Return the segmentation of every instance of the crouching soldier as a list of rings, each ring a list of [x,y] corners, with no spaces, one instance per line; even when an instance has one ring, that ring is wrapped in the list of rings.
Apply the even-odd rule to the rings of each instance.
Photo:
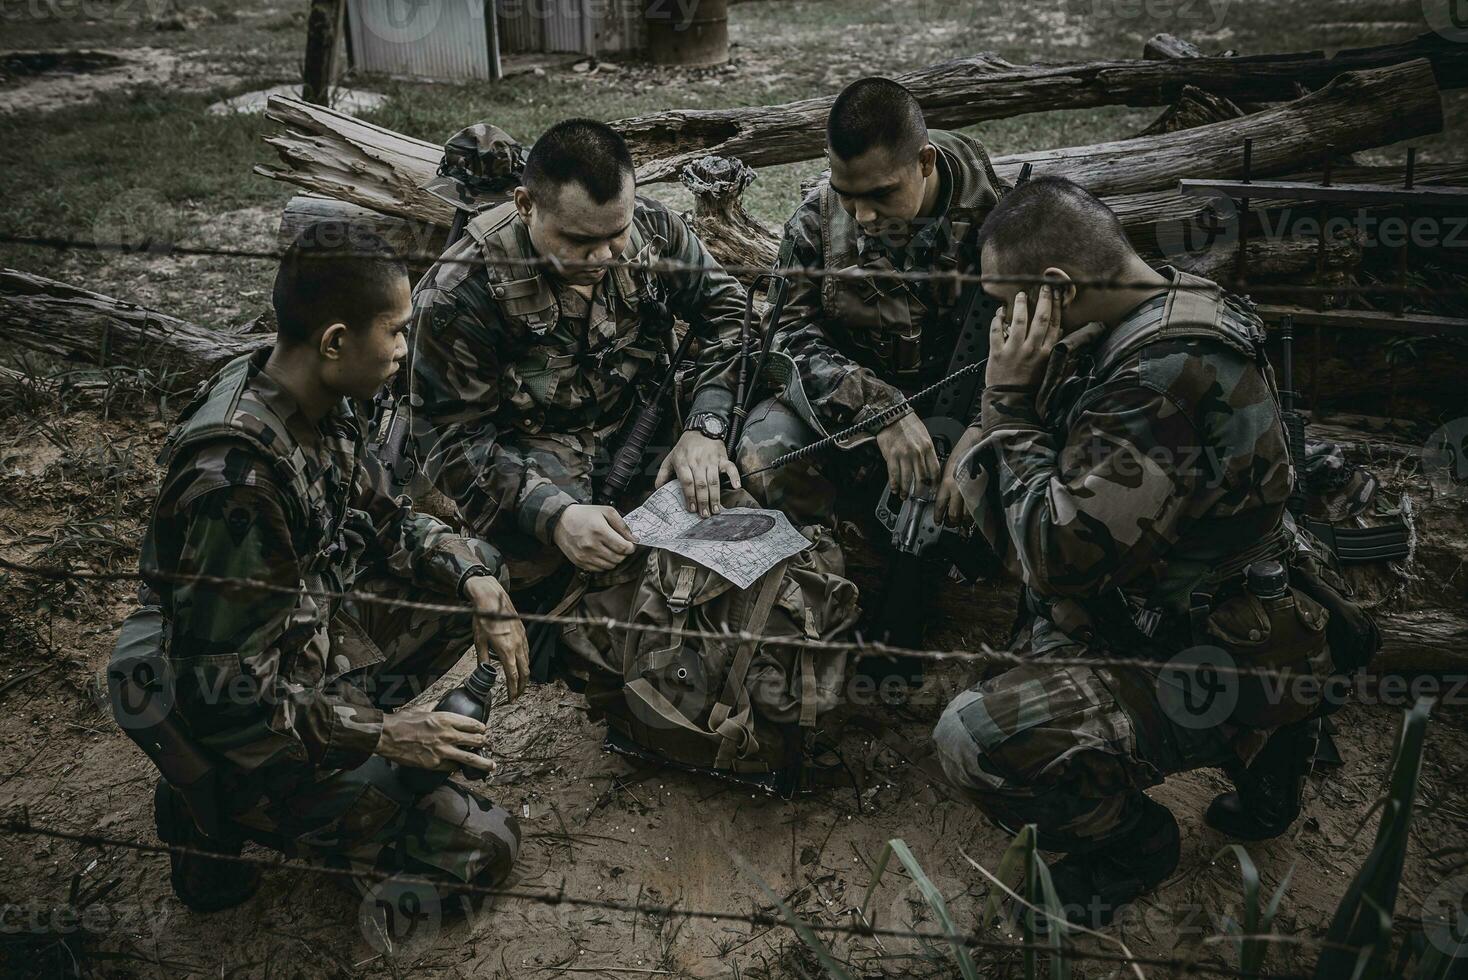
[[[407,499],[388,496],[383,471],[364,451],[364,426],[351,401],[370,398],[398,369],[405,354],[411,295],[405,267],[380,239],[331,222],[307,227],[283,258],[274,285],[276,345],[228,364],[187,409],[162,451],[166,473],[143,544],[144,607],[127,621],[112,663],[114,714],[164,772],[155,796],[158,835],[172,845],[172,886],[185,905],[207,912],[246,900],[258,881],[251,865],[234,860],[245,838],[370,878],[402,872],[457,884],[498,882],[508,874],[520,844],[516,820],[479,794],[451,780],[423,793],[423,770],[492,766],[481,753],[486,726],[461,714],[403,707],[474,647],[481,662],[497,659],[512,697],[520,694],[526,675],[526,636],[496,575],[503,565],[495,549],[412,510]],[[470,604],[485,617],[404,607],[404,601]]]
[[[734,353],[743,317],[744,289],[716,263],[685,221],[657,202],[636,197],[632,159],[621,136],[601,122],[573,118],[552,126],[533,144],[512,200],[475,215],[414,292],[410,389],[415,449],[422,472],[448,497],[471,532],[494,540],[507,559],[506,584],[515,590],[549,582],[568,565],[595,572],[610,569],[635,549],[614,499],[621,491],[632,498],[669,479],[679,479],[687,505],[706,516],[718,509],[721,477],[740,485],[725,445],[732,408]],[[629,437],[640,409],[674,389],[662,386],[679,343],[672,335],[673,317],[687,321],[701,347],[685,379],[691,403],[685,419],[671,412],[675,437],[659,430],[652,442],[676,443],[657,471],[639,464],[620,488],[610,481],[609,461]],[[651,270],[642,266],[661,260],[681,268]]]
[[[989,316],[970,314],[983,295],[978,285],[956,282],[942,273],[978,274],[977,229],[1003,190],[981,145],[967,136],[928,129],[916,99],[897,82],[869,77],[849,85],[834,102],[826,127],[830,178],[815,188],[785,226],[779,265],[804,267],[832,274],[793,277],[779,322],[773,326],[774,344],[793,361],[793,376],[782,393],[753,407],[735,456],[749,490],[767,506],[783,509],[799,524],[820,523],[834,529],[838,512],[845,521],[873,515],[885,484],[899,499],[914,494],[931,502],[936,523],[959,527],[968,521],[951,476],[951,460],[939,459],[977,415],[977,398],[952,406],[953,419],[934,420],[933,432],[913,407],[893,407],[952,372],[956,350],[981,347]],[[876,631],[905,646],[920,642],[919,592],[894,605],[903,613]],[[774,460],[823,436],[856,427],[832,449],[768,470]],[[888,573],[888,583],[916,582],[919,576]],[[939,274],[936,278],[903,280],[891,274]],[[934,404],[917,406],[928,415]]]
[[[1235,838],[1262,839],[1282,833],[1298,815],[1322,681],[1330,668],[1325,609],[1304,592],[1292,563],[1296,540],[1284,517],[1293,477],[1273,373],[1263,354],[1263,326],[1248,303],[1195,276],[1147,266],[1130,247],[1113,212],[1073,182],[1048,176],[1017,188],[991,213],[982,229],[985,276],[1050,278],[1056,285],[985,284],[1007,307],[992,322],[985,394],[973,450],[959,463],[959,490],[978,527],[1024,583],[1030,623],[1017,648],[1036,662],[1008,670],[956,696],[934,732],[945,770],[982,810],[1012,831],[1035,823],[1042,848],[1066,852],[1052,872],[1069,917],[1098,924],[1169,876],[1179,862],[1179,829],[1172,813],[1143,793],[1168,775],[1202,767],[1224,767],[1238,787],[1208,808],[1207,822]],[[1051,666],[1046,659],[1095,654],[1096,666]],[[1157,668],[1107,666],[1105,657],[1156,660]]]

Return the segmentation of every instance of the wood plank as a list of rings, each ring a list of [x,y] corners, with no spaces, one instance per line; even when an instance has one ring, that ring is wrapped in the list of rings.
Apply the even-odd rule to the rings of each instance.
[[[1468,338],[1468,319],[1413,313],[1398,315],[1387,312],[1356,310],[1316,310],[1305,307],[1283,304],[1258,304],[1257,311],[1267,324],[1275,325],[1286,316],[1293,317],[1295,326],[1318,326],[1330,328],[1379,330],[1420,335],[1444,335]]]
[[[1410,189],[1382,184],[1332,182],[1329,186],[1307,181],[1279,180],[1253,180],[1249,181],[1211,180],[1185,178],[1179,181],[1179,192],[1185,196],[1214,196],[1221,194],[1237,200],[1254,197],[1264,194],[1269,200],[1301,202],[1340,202],[1371,206],[1396,206],[1438,209],[1468,207],[1468,187],[1434,186],[1415,186]]]

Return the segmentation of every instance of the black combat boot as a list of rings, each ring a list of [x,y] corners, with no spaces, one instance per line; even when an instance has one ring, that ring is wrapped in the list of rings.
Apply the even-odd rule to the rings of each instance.
[[[1214,798],[1205,814],[1205,823],[1234,839],[1253,841],[1270,839],[1281,835],[1299,815],[1305,783],[1316,751],[1320,723],[1317,718],[1282,727],[1275,732],[1248,767],[1231,773],[1237,789]]]
[[[1135,805],[1141,810],[1131,828],[1094,851],[1070,854],[1056,863],[1050,870],[1058,898],[1069,922],[1092,928],[1108,926],[1121,908],[1160,885],[1177,867],[1180,857],[1180,831],[1170,810],[1140,793]]]
[[[190,909],[204,913],[219,911],[239,905],[252,896],[260,883],[259,869],[253,865],[229,859],[240,856],[241,844],[220,841],[205,835],[198,827],[181,793],[160,777],[155,792],[155,820],[159,839],[166,844],[175,845],[189,851],[170,851],[171,883],[176,896]],[[218,859],[197,852],[206,851],[221,854]]]

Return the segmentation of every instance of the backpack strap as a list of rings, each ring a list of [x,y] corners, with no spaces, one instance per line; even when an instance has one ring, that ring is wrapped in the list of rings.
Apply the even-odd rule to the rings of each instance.
[[[752,705],[744,682],[758,646],[758,639],[745,639],[739,645],[726,676],[724,688],[710,713],[709,728],[722,739],[715,764],[724,768],[734,768],[736,757],[746,757],[758,752],[759,746],[750,723]],[[744,629],[746,633],[758,636],[766,625],[785,578],[788,565],[787,559],[766,573]]]
[[[1094,354],[1094,375],[1097,380],[1103,379],[1118,365],[1148,345],[1173,339],[1205,339],[1219,342],[1258,362],[1261,357],[1263,339],[1244,329],[1225,301],[1221,287],[1209,280],[1176,270],[1163,270],[1171,273],[1172,285],[1161,308],[1153,308],[1122,323],[1104,337]]]

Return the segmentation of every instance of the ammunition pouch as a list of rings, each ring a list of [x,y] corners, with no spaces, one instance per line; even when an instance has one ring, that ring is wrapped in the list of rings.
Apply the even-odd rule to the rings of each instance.
[[[1410,555],[1410,529],[1402,517],[1398,516],[1394,521],[1378,526],[1363,527],[1328,523],[1307,517],[1302,519],[1303,524],[1322,543],[1329,548],[1341,563],[1348,564],[1403,560]]]
[[[198,828],[207,836],[224,842],[240,838],[221,812],[219,786],[220,769],[215,759],[192,738],[175,711],[174,669],[166,651],[167,626],[160,607],[144,604],[125,619],[108,664],[107,679],[112,715],[125,734],[146,753],[165,780],[181,793]]]
[[[1248,671],[1273,671],[1272,675],[1242,673],[1238,675],[1238,701],[1229,718],[1235,724],[1267,730],[1314,717],[1332,666],[1326,630],[1330,615],[1323,606],[1301,590],[1291,587],[1278,596],[1262,597],[1242,587],[1211,605],[1195,639],[1197,645],[1221,648],[1239,668]]]
[[[1348,675],[1367,667],[1381,646],[1380,630],[1367,610],[1353,600],[1353,593],[1336,567],[1331,563],[1329,554],[1314,548],[1301,548],[1291,558],[1291,574],[1293,584],[1325,609],[1329,615],[1327,638],[1336,677]],[[1322,708],[1324,714],[1332,712],[1343,706],[1345,696],[1336,691],[1349,691],[1349,685],[1331,685]]]

